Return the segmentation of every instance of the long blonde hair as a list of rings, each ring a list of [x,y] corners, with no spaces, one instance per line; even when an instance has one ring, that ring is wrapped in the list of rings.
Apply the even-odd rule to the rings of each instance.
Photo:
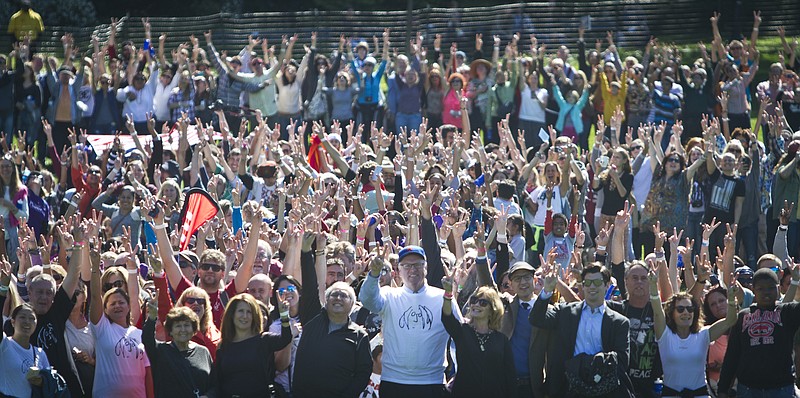
[[[492,287],[482,286],[473,295],[473,297],[485,299],[489,301],[491,310],[488,320],[488,327],[492,330],[499,331],[501,327],[501,323],[504,312],[504,308],[498,292]]]
[[[185,303],[187,296],[192,295],[204,299],[204,311],[202,316],[199,320],[200,324],[200,330],[205,334],[213,320],[212,316],[210,298],[206,290],[193,286],[188,288],[182,293],[177,302],[177,306],[185,306]]]

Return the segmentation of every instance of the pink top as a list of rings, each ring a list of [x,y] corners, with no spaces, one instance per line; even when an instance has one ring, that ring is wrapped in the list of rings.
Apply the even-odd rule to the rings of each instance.
[[[460,111],[460,99],[456,94],[455,90],[449,90],[447,94],[443,97],[443,102],[442,120],[444,124],[451,124],[455,126],[460,129],[463,128],[462,122],[460,116],[454,116],[451,114],[451,110]]]

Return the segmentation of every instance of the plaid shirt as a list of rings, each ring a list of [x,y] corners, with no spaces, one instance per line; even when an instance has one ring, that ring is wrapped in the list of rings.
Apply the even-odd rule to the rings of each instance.
[[[231,107],[238,108],[241,106],[240,101],[240,96],[243,91],[252,92],[257,92],[263,88],[258,84],[246,83],[229,78],[227,67],[223,65],[218,53],[212,43],[208,46],[218,73],[217,90],[216,94],[217,98],[222,101],[224,105]]]
[[[168,106],[170,109],[171,122],[175,123],[181,117],[182,113],[186,113],[189,120],[194,121],[195,117],[195,105],[193,100],[195,95],[195,87],[192,81],[189,86],[190,90],[188,96],[185,96],[183,91],[181,91],[179,87],[174,88],[168,99]],[[178,108],[172,108],[172,104],[179,104]]]

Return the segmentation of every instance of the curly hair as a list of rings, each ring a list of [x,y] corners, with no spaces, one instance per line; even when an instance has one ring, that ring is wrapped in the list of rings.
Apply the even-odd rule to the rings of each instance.
[[[167,332],[171,336],[173,325],[178,322],[186,321],[190,322],[193,331],[196,332],[199,330],[200,322],[195,312],[187,307],[173,307],[168,313],[165,320],[164,327]]]
[[[667,301],[664,305],[664,309],[666,320],[666,325],[675,333],[677,333],[677,326],[674,320],[673,316],[678,302],[685,299],[690,301],[694,310],[692,323],[690,327],[690,333],[698,333],[701,328],[704,324],[700,312],[700,306],[693,296],[685,292],[681,292],[675,294],[667,300]]]

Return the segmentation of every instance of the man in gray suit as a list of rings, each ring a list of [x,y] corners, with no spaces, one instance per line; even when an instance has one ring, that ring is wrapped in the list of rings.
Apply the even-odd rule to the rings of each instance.
[[[630,397],[631,386],[627,373],[629,362],[629,320],[605,305],[605,296],[611,281],[611,272],[601,264],[596,262],[588,264],[581,273],[582,286],[584,301],[547,306],[558,283],[558,267],[554,262],[554,256],[550,256],[544,270],[544,287],[534,304],[530,317],[530,323],[535,327],[559,331],[552,336],[552,348],[548,351],[547,366],[547,379],[545,383],[545,390],[549,396],[566,397],[576,396],[569,391],[565,370],[565,362],[580,354],[594,355],[601,352],[617,352],[618,376],[623,384],[608,397]]]

